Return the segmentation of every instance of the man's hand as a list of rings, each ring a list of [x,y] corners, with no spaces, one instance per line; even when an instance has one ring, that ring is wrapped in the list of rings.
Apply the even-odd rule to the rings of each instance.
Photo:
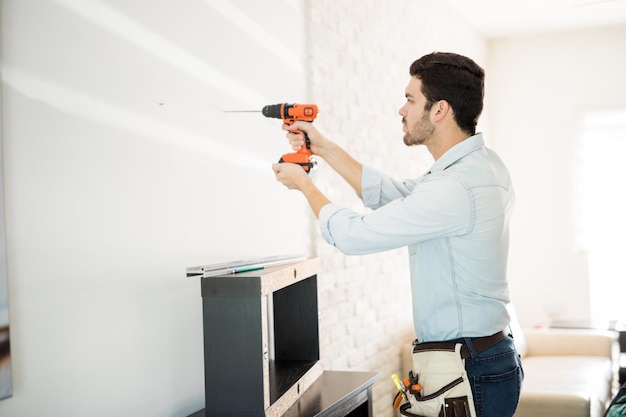
[[[302,168],[300,165],[289,163],[275,163],[272,166],[276,179],[289,189],[293,189],[301,191],[307,199],[312,210],[315,216],[319,218],[319,214],[323,206],[330,204],[330,200],[323,194],[319,190],[315,185],[312,180]]]
[[[293,189],[302,191],[304,184],[311,181],[307,174],[300,165],[291,163],[274,163],[272,166],[276,179],[289,189]]]
[[[326,145],[330,142],[327,138],[322,135],[310,122],[297,121],[290,125],[285,124],[281,127],[287,132],[286,136],[293,150],[296,151],[300,150],[303,145],[304,147],[304,135],[301,133],[294,133],[293,130],[299,130],[307,133],[310,143],[310,149],[313,154],[321,156],[323,158]]]

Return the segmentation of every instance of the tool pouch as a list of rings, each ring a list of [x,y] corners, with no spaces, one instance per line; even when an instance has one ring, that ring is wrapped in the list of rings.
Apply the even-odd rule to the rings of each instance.
[[[422,387],[422,391],[418,394],[409,394],[409,402],[402,405],[400,411],[402,415],[413,417],[476,417],[471,388],[460,352],[462,344],[455,344],[453,348],[446,348],[430,347],[422,350],[418,344],[413,351],[413,371],[419,378],[419,383]]]

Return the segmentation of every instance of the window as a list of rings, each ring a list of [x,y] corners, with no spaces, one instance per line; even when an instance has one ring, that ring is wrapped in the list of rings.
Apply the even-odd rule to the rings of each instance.
[[[588,255],[589,268],[591,320],[605,323],[611,320],[626,321],[626,304],[623,299],[626,292],[626,270],[623,265],[626,254],[626,110],[589,113],[584,119],[582,139],[577,169],[577,197],[578,244]]]

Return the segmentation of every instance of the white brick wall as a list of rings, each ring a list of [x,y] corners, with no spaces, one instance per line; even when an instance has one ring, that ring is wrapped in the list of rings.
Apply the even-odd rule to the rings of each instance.
[[[457,52],[468,55],[482,65],[486,62],[486,41],[439,0],[312,0],[307,2],[310,99],[320,106],[320,114],[315,124],[361,161],[398,177],[414,177],[428,168],[432,162],[424,148],[406,148],[402,141],[400,118],[397,113],[404,101],[404,89],[409,79],[408,66],[420,56],[436,50]],[[401,349],[408,349],[413,330],[407,253],[405,249],[364,256],[345,256],[324,242],[315,227],[312,252],[321,258],[322,264],[319,281],[320,335],[322,363],[325,369],[378,371],[382,376],[374,387],[374,416],[389,417],[394,415],[390,404],[396,391],[389,375],[400,370]],[[351,189],[327,166],[322,163],[314,174],[316,182],[332,201],[359,210],[364,210]]]

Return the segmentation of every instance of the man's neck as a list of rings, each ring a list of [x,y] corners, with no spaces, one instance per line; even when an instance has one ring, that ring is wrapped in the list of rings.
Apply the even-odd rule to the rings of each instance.
[[[436,161],[450,149],[471,136],[471,135],[457,128],[458,129],[451,129],[447,131],[435,132],[427,143],[427,147],[434,159]]]

